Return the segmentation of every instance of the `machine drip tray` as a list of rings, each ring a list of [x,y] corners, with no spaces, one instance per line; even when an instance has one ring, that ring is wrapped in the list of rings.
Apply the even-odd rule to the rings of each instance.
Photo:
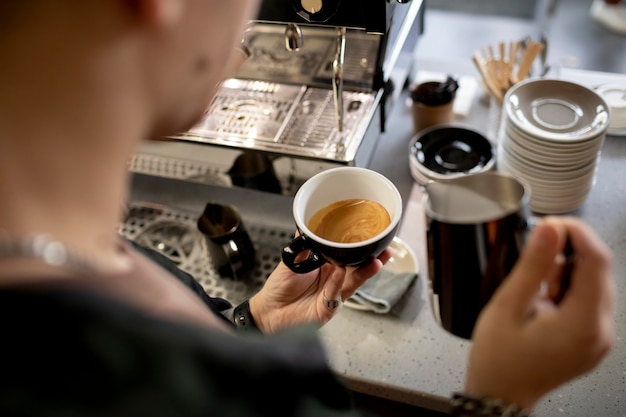
[[[210,296],[224,298],[236,305],[258,292],[269,275],[279,263],[282,249],[294,237],[293,228],[281,229],[272,226],[246,221],[245,226],[253,242],[256,252],[256,265],[250,278],[244,281],[221,277],[213,266],[202,233],[197,229],[196,221],[200,214],[156,204],[135,202],[128,205],[125,219],[119,226],[118,230],[121,235],[141,245],[165,255],[183,270],[196,278]]]

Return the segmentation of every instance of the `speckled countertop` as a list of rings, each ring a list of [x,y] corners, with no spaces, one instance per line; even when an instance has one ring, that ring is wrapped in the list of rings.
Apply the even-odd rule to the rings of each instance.
[[[420,189],[414,185],[410,175],[407,152],[411,134],[411,122],[409,110],[404,106],[397,106],[388,122],[389,129],[381,138],[371,168],[378,170],[393,180],[408,201],[399,235],[415,252],[421,271],[419,277],[390,314],[382,315],[345,309],[320,331],[326,344],[332,368],[345,379],[349,386],[356,391],[441,411],[447,410],[446,398],[454,391],[462,388],[469,342],[451,335],[439,328],[430,310],[424,244],[424,223]],[[601,236],[614,252],[614,272],[616,284],[616,319],[617,341],[614,349],[596,370],[564,386],[547,396],[537,409],[537,415],[550,416],[626,416],[626,143],[626,137],[607,136],[602,151],[596,183],[587,201],[573,214],[586,220]],[[626,76],[603,73],[564,69],[559,77],[592,86],[604,83],[617,83],[626,86]],[[485,131],[488,110],[477,97],[469,116],[465,119],[457,121]]]

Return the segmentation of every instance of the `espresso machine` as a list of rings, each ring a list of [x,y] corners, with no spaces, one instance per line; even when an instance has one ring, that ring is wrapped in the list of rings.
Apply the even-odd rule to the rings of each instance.
[[[238,303],[248,298],[262,287],[267,277],[279,262],[282,249],[293,238],[294,226],[289,212],[293,195],[304,181],[324,169],[346,165],[368,167],[385,127],[386,118],[409,76],[415,45],[422,30],[423,0],[264,0],[257,19],[249,23],[242,39],[242,46],[250,56],[236,76],[224,82],[200,123],[188,131],[162,141],[143,144],[129,162],[133,185],[125,217],[119,228],[120,234],[167,257],[196,278],[208,293]],[[234,205],[239,210],[256,250],[255,268],[245,282],[224,278],[216,268],[197,224],[198,217],[208,200]]]
[[[167,144],[145,144],[130,162],[130,171],[229,186],[249,186],[268,191],[292,195],[303,181],[321,170],[338,165],[368,166],[385,125],[386,118],[408,77],[415,47],[423,28],[424,0],[263,0],[256,20],[249,22],[241,44],[249,56],[236,76],[225,81],[201,122],[188,131],[170,138]],[[267,176],[275,178],[272,185],[257,187]]]

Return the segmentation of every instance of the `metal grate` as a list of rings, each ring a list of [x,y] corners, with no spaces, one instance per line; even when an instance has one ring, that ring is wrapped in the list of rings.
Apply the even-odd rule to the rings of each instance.
[[[344,132],[338,132],[333,91],[328,89],[263,82],[232,79],[222,85],[205,117],[199,124],[178,138],[184,140],[245,149],[249,148],[276,153],[338,161],[351,161],[363,137],[363,132],[370,122],[368,118],[375,103],[375,97],[370,93],[350,91],[344,91]]]
[[[228,186],[232,185],[231,180],[227,173],[221,171],[207,163],[203,163],[172,158],[161,157],[152,155],[140,154],[134,154],[128,163],[128,167],[131,172],[153,175],[170,178],[180,179],[214,185]]]
[[[337,121],[334,104],[334,99],[332,91],[322,89],[308,88],[299,107],[299,114],[311,115],[308,117],[301,117],[292,119],[281,139],[281,142],[291,146],[301,147],[305,149],[315,150],[317,149],[323,152],[341,154],[354,138],[338,132],[336,128]],[[344,93],[344,97],[350,100],[345,103],[344,124],[348,132],[356,128],[361,120],[363,107],[367,107],[371,100],[371,95],[356,93]]]
[[[256,81],[245,81],[232,79],[225,82],[211,104],[203,121],[197,126],[190,130],[191,134],[205,135],[226,141],[244,141],[251,140],[265,142],[276,142],[280,136],[288,119],[293,111],[294,105],[305,88],[301,86],[294,86]]]
[[[279,263],[282,249],[293,237],[293,230],[271,228],[261,224],[251,224],[246,221],[246,227],[255,247],[256,255],[256,266],[249,280],[241,281],[221,277],[213,266],[202,234],[197,230],[196,223],[198,214],[158,205],[135,203],[129,205],[125,220],[119,227],[119,233],[125,237],[151,249],[158,251],[177,264],[179,268],[195,277],[210,296],[224,298],[235,304],[239,303],[250,297],[260,289],[269,275]]]

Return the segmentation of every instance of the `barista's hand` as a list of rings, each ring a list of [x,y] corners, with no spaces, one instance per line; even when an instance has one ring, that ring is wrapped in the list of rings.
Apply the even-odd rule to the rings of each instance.
[[[326,263],[320,268],[305,274],[296,274],[281,262],[269,277],[264,286],[257,294],[250,299],[250,307],[252,315],[258,327],[265,333],[275,333],[286,328],[305,323],[313,323],[321,326],[329,321],[341,307],[341,302],[338,308],[329,309],[325,297],[329,300],[345,300],[355,293],[358,288],[368,279],[375,275],[391,257],[391,251],[388,247],[379,257],[368,264],[358,268],[352,267],[341,268]]]
[[[611,273],[611,252],[593,231],[579,220],[569,217],[549,217],[535,227],[515,268],[483,312],[474,331],[466,385],[467,393],[498,398],[532,409],[542,396],[562,384],[593,369],[609,351],[614,343],[613,302],[613,285]],[[562,264],[560,255],[568,234],[576,257],[569,289],[560,303],[556,303],[547,296],[539,296],[542,281],[551,285],[559,275]]]

